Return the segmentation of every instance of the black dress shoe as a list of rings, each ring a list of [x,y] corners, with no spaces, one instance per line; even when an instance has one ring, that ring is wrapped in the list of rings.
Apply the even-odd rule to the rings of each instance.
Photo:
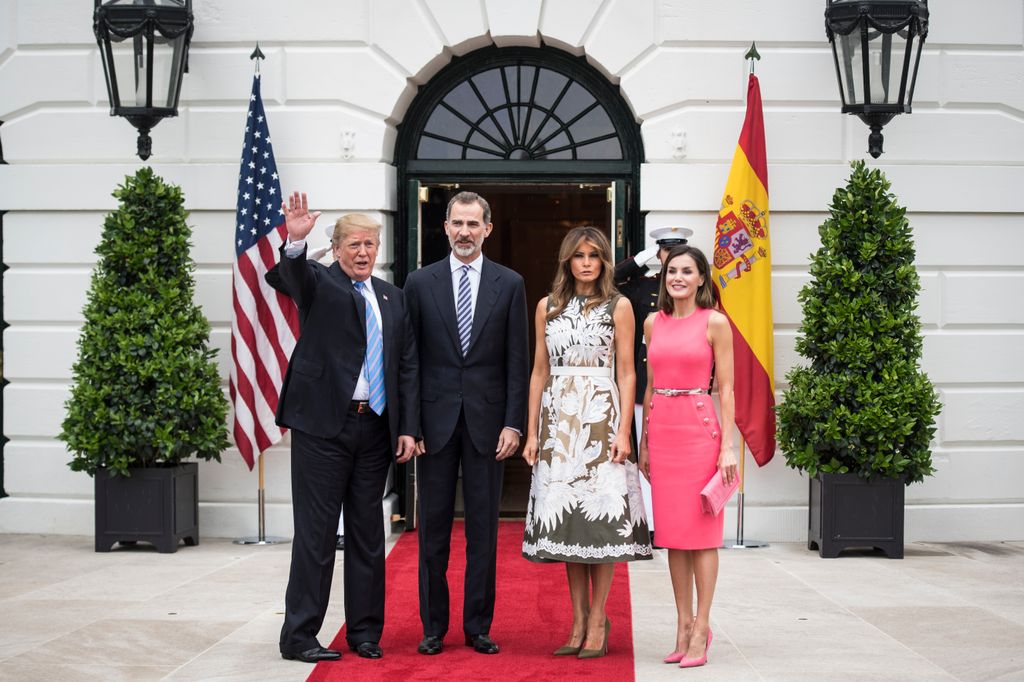
[[[383,653],[381,647],[375,642],[366,641],[355,644],[349,643],[349,649],[357,653],[359,657],[373,659],[377,659],[382,658]]]
[[[472,647],[476,652],[484,654],[497,654],[500,650],[498,645],[487,634],[480,634],[478,635],[466,636],[465,642],[466,646]]]
[[[289,660],[295,660],[310,663],[316,663],[322,661],[330,661],[339,660],[342,656],[341,652],[334,650],[325,648],[321,646],[318,646],[299,653],[290,653],[282,652],[282,658]]]
[[[425,636],[417,648],[418,653],[425,655],[435,655],[441,653],[443,646],[442,638],[437,636]]]
[[[343,535],[336,535],[336,551],[343,551],[345,548],[345,541]]]

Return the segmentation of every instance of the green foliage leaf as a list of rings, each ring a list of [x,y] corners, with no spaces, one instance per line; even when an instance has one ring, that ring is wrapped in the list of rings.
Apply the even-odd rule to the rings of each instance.
[[[121,205],[106,217],[84,313],[85,321],[78,342],[78,358],[73,367],[73,381],[60,436],[74,456],[69,467],[92,475],[100,466],[125,475],[130,467],[175,463],[192,456],[219,461],[221,452],[229,445],[226,434],[227,405],[214,359],[216,353],[209,348],[210,325],[194,301],[194,265],[190,256],[191,228],[187,225],[182,192],[144,167],[113,192]]]
[[[818,228],[822,246],[812,255],[809,269],[812,279],[798,294],[804,315],[795,349],[811,362],[809,366],[793,368],[787,375],[788,386],[777,409],[779,441],[789,466],[810,474],[853,472],[865,477],[906,477],[907,482],[919,481],[933,472],[930,447],[940,406],[934,387],[918,367],[923,345],[916,309],[921,284],[913,264],[915,255],[910,224],[880,169],[868,170],[863,161],[856,161],[846,187],[835,190],[828,219]]]

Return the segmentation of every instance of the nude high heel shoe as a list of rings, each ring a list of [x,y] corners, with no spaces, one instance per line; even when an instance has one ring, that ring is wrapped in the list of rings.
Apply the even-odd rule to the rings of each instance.
[[[710,628],[709,629],[703,656],[696,658],[688,658],[684,656],[679,663],[679,667],[683,668],[696,667],[702,666],[706,664],[708,651],[713,638],[713,634]]]
[[[600,649],[589,649],[583,648],[579,651],[578,656],[579,659],[588,659],[602,657],[608,652],[608,642],[610,630],[610,620],[606,619],[606,628],[603,645]]]

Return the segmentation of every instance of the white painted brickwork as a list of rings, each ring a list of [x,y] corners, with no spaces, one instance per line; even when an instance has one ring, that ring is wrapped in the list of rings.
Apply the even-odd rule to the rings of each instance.
[[[641,126],[645,147],[640,194],[648,228],[679,223],[695,228],[695,244],[707,249],[743,115],[747,45],[757,39],[767,135],[773,232],[777,381],[799,359],[793,348],[801,313],[797,298],[832,192],[848,176],[848,161],[865,157],[867,128],[838,112],[834,68],[823,30],[823,1],[780,2],[656,0],[195,0],[196,30],[178,118],[163,121],[154,131],[152,164],[160,175],[184,188],[191,217],[198,300],[209,318],[222,372],[226,377],[234,199],[239,147],[252,70],[248,55],[257,40],[266,54],[262,88],[284,190],[305,188],[328,219],[342,211],[368,210],[385,224],[380,275],[392,260],[397,189],[393,160],[396,131],[419,87],[456,56],[489,46],[550,45],[584,57],[618,86]],[[985,0],[985,13],[960,0],[931,0],[931,34],[922,59],[913,115],[898,117],[885,128],[885,156],[870,164],[885,169],[914,226],[922,288],[919,310],[925,333],[924,367],[939,389],[943,404],[934,449],[936,476],[908,489],[907,539],[1024,539],[1024,233],[1024,0]],[[4,373],[11,383],[4,391],[5,485],[11,497],[0,501],[0,532],[92,533],[92,480],[67,468],[59,432],[86,292],[104,214],[115,206],[110,190],[136,168],[134,132],[124,120],[110,118],[92,29],[91,2],[0,0],[0,134],[6,166],[0,166],[0,205],[7,272],[4,277]],[[778,457],[762,470],[748,470],[747,535],[774,540],[805,539],[807,483]],[[200,485],[204,534],[233,536],[253,532],[256,480],[233,449],[220,464],[203,464]],[[268,530],[285,536],[291,529],[287,440],[267,455]]]

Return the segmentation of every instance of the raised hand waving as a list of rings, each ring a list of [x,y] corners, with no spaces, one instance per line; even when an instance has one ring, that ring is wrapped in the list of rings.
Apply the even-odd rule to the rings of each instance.
[[[304,240],[312,230],[321,213],[321,211],[309,212],[306,194],[295,191],[289,197],[287,203],[282,202],[282,210],[284,214],[288,233],[292,241]]]

